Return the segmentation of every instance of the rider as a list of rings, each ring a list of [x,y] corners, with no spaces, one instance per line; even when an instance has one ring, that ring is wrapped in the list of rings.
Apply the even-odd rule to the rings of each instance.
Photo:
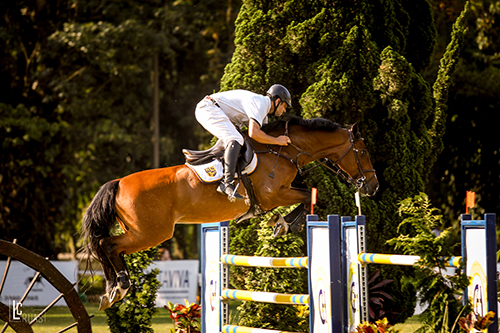
[[[270,87],[265,96],[245,90],[235,90],[220,92],[207,96],[197,104],[195,114],[197,121],[209,132],[222,141],[225,148],[224,159],[224,176],[217,189],[219,193],[227,195],[229,200],[233,202],[237,199],[244,199],[235,189],[234,181],[237,161],[244,142],[242,135],[236,130],[235,126],[240,127],[244,125],[248,126],[248,133],[249,137],[260,143],[284,146],[291,142],[288,136],[283,135],[276,137],[270,136],[261,130],[261,126],[267,123],[268,114],[279,116],[286,112],[286,106],[291,107],[291,95],[285,87],[279,84],[275,84]]]

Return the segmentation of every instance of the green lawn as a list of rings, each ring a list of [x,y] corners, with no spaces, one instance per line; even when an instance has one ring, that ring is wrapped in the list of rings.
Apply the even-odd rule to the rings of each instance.
[[[418,315],[416,315],[407,319],[405,323],[396,324],[395,327],[396,329],[400,329],[402,333],[414,333],[421,325],[420,319]]]
[[[54,307],[37,323],[33,327],[34,333],[54,333],[72,324],[73,319],[67,307]],[[87,303],[86,308],[89,315],[95,315],[91,320],[93,333],[110,333],[106,320],[106,316],[104,311],[98,311],[98,304],[94,303]],[[168,333],[173,326],[167,310],[163,308],[158,308],[158,312],[153,318],[153,322],[152,326],[155,333]],[[414,333],[420,326],[419,316],[413,316],[404,323],[395,325],[396,329],[402,329],[401,333]],[[230,302],[230,319],[233,324],[237,323],[237,313],[236,308],[240,302]],[[22,312],[25,314],[38,314],[42,309],[25,307]],[[70,332],[76,332],[76,327],[67,331]],[[13,333],[14,331],[9,328],[5,332]],[[4,323],[0,319],[0,331]]]
[[[51,309],[36,323],[32,326],[34,333],[54,333],[70,325],[74,322],[70,312],[67,307],[59,306],[61,307],[54,307]],[[95,316],[91,320],[93,333],[110,333],[106,320],[106,316],[104,311],[98,311],[98,304],[92,303],[87,303],[86,308],[88,313]],[[163,308],[158,308],[158,312],[153,318],[153,328],[155,333],[168,333],[173,326],[167,310]],[[30,315],[40,313],[41,308],[23,307],[23,314]],[[77,332],[76,328],[72,328],[67,332]],[[0,331],[3,326],[4,322],[0,320]],[[5,331],[10,333],[15,332],[10,328]]]

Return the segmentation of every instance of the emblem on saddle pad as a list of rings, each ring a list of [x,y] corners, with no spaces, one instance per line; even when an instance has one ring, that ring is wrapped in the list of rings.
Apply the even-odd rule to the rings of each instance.
[[[216,176],[217,172],[216,168],[214,166],[210,166],[204,169],[204,170],[208,176],[212,178]]]
[[[205,164],[199,165],[193,165],[187,162],[186,165],[192,170],[193,170],[201,182],[206,183],[210,183],[218,181],[222,179],[224,170],[221,160],[215,159],[210,162]],[[247,174],[249,175],[254,172],[257,167],[258,163],[258,158],[255,152],[251,162],[242,172],[243,174]]]

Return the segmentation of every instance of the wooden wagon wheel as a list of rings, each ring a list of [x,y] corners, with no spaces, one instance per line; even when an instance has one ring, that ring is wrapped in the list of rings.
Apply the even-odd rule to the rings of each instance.
[[[29,333],[34,332],[32,326],[36,321],[52,307],[60,298],[64,298],[69,309],[75,321],[75,323],[57,332],[64,332],[69,329],[76,326],[78,333],[92,333],[90,317],[82,303],[74,285],[69,282],[54,266],[49,260],[22,247],[13,242],[0,240],[0,254],[8,256],[7,264],[0,284],[0,296],[8,273],[11,260],[16,259],[37,272],[28,287],[20,302],[26,297],[38,278],[42,275],[56,290],[60,291],[60,295],[35,318],[30,323],[22,319],[14,321],[9,320],[9,312],[11,309],[6,305],[0,302],[0,319],[5,322],[4,326],[0,328],[0,333],[4,332],[9,326],[17,333]]]

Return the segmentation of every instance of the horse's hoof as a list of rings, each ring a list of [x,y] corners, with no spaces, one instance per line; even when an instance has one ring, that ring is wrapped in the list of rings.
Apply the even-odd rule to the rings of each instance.
[[[108,308],[112,305],[112,302],[110,302],[109,295],[110,294],[106,294],[101,296],[101,300],[99,308],[99,312],[100,311],[104,310]]]
[[[269,220],[267,223],[267,226],[276,226],[277,224],[281,224],[285,223],[286,225],[286,222],[281,214],[277,213],[279,214],[274,214]]]
[[[117,287],[117,289],[119,292],[119,298],[120,296],[119,300],[123,299],[127,293],[129,289],[129,288],[124,289],[126,288]]]
[[[110,299],[110,303],[113,304],[119,301],[124,298],[128,290],[128,288],[126,289],[116,286],[112,291],[109,297]]]
[[[283,223],[277,223],[274,229],[272,237],[275,238],[283,236],[287,234],[288,233],[289,225],[285,222]]]

